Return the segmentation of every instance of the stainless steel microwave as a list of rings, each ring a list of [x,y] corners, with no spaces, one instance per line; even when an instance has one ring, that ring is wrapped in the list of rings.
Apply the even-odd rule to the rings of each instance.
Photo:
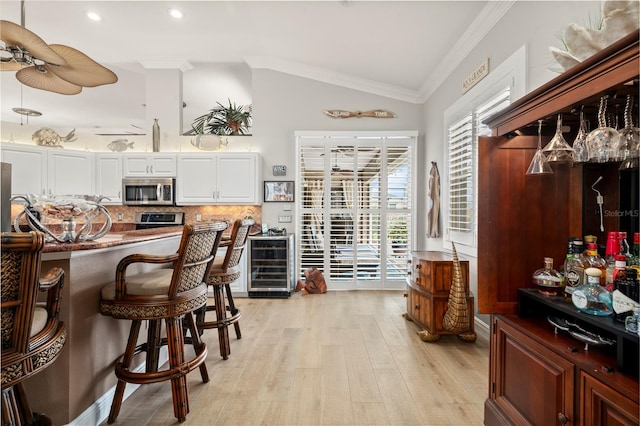
[[[175,205],[175,178],[124,178],[122,182],[123,204],[128,205]]]

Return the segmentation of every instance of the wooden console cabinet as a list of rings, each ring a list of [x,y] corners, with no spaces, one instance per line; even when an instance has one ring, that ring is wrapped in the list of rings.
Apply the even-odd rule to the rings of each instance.
[[[452,256],[446,253],[430,251],[417,251],[411,253],[411,269],[409,276],[407,291],[407,310],[406,317],[425,329],[419,333],[422,340],[427,341],[437,341],[442,334],[454,334],[443,327],[442,321],[447,308],[453,269]],[[464,341],[475,341],[474,322],[473,317],[474,301],[473,297],[469,292],[468,284],[469,280],[469,262],[465,260],[460,260],[461,269],[467,295],[467,302],[470,309],[469,328],[467,332],[456,334]]]
[[[619,163],[587,164],[552,164],[553,175],[526,176],[525,172],[535,152],[537,144],[537,120],[544,120],[542,145],[553,137],[557,114],[563,114],[563,124],[572,129],[563,136],[571,144],[575,137],[579,112],[583,108],[593,126],[600,96],[608,96],[610,105],[623,105],[627,94],[638,97],[640,65],[638,32],[635,32],[518,100],[486,121],[494,136],[479,139],[478,214],[478,304],[480,313],[491,314],[489,385],[484,421],[486,425],[530,424],[535,425],[639,425],[638,336],[619,328],[612,319],[587,316],[560,301],[556,304],[535,298],[530,275],[542,265],[544,257],[552,257],[558,267],[565,257],[567,238],[594,234],[603,245],[608,231],[638,232],[638,215],[605,215],[603,232],[600,228],[600,218],[593,213],[596,193],[590,188],[599,176],[604,176],[598,188],[604,197],[604,211],[638,211],[638,168],[618,171]],[[547,319],[547,315],[557,315],[577,323],[593,332],[616,340],[614,347],[588,347],[564,332],[556,333]],[[638,122],[636,106],[634,122]]]

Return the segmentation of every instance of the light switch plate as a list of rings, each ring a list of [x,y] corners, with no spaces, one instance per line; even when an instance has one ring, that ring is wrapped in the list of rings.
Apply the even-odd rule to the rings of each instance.
[[[292,219],[293,218],[289,215],[282,215],[278,216],[278,222],[281,223],[291,223]]]

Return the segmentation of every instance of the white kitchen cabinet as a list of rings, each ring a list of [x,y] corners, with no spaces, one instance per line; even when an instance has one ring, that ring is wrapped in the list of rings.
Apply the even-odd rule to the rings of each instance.
[[[48,148],[16,144],[2,144],[2,162],[12,163],[12,195],[24,195],[28,194],[47,195],[81,195],[93,193],[93,153],[81,151],[66,150],[59,148]]]
[[[95,162],[95,191],[96,195],[100,195],[110,198],[101,202],[104,204],[122,204],[122,198],[123,159],[122,154],[100,153],[96,153]]]
[[[134,177],[155,176],[176,177],[176,154],[164,154],[154,153],[150,154],[144,153],[136,154],[125,154],[123,158],[123,177]]]
[[[93,182],[93,168],[94,154],[89,152],[79,151],[71,151],[56,149],[48,152],[48,167],[47,171],[48,179],[48,195],[91,195],[94,193]]]
[[[47,153],[44,149],[34,146],[15,144],[8,144],[2,143],[2,161],[12,165],[12,196],[29,194],[44,195],[47,188]]]
[[[260,204],[260,174],[261,159],[258,153],[248,152],[238,153],[212,153],[206,154],[200,153],[178,154],[177,159],[177,166],[176,193],[177,203],[181,205],[192,204],[240,204],[253,205]]]

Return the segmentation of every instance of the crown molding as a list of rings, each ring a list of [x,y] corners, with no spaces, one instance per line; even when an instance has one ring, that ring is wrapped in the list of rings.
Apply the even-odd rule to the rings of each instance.
[[[413,90],[398,86],[382,83],[372,80],[353,76],[318,67],[311,66],[296,62],[265,56],[248,56],[243,59],[252,69],[268,69],[297,76],[340,86],[395,99],[412,103],[420,103],[417,92]]]
[[[420,89],[418,97],[421,103],[427,102],[427,100],[466,57],[515,3],[517,0],[507,0],[503,1],[489,1],[477,17],[454,45],[449,52],[427,79]]]
[[[365,92],[416,104],[423,104],[446,79],[509,9],[517,0],[490,0],[470,26],[454,45],[447,56],[441,61],[439,66],[431,73],[419,90],[414,90],[403,87],[387,84],[372,80],[357,77],[299,63],[266,56],[250,56],[243,59],[253,69],[268,69]]]

